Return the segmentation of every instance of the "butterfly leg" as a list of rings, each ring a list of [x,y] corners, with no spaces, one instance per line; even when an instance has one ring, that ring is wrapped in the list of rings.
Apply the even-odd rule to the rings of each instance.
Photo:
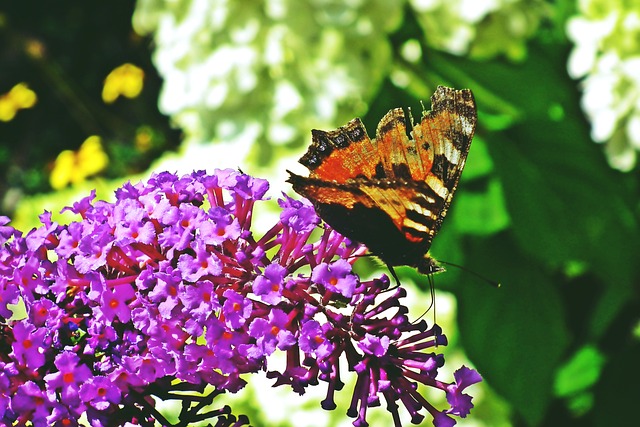
[[[388,268],[391,274],[394,279],[396,284],[394,288],[391,289],[394,289],[400,287],[401,285],[399,278],[393,266],[389,264],[387,264],[387,268]]]

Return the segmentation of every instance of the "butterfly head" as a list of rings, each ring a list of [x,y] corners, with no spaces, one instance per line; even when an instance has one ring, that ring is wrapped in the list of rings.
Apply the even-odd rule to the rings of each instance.
[[[419,260],[414,267],[422,274],[429,275],[445,271],[445,268],[442,266],[433,258],[427,253],[424,257]]]

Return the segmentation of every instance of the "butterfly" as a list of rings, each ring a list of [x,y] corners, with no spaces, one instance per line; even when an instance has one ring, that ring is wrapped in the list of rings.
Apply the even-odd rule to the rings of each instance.
[[[291,172],[288,180],[295,191],[311,201],[322,219],[341,234],[364,245],[390,267],[402,265],[412,266],[424,274],[432,274],[445,269],[427,252],[447,213],[464,167],[477,122],[476,106],[472,93],[469,89],[460,90],[439,86],[431,98],[431,111],[423,111],[421,121],[415,125],[410,115],[411,130],[408,135],[404,112],[401,108],[391,109],[378,124],[375,140],[369,137],[361,120],[357,118],[334,131],[312,130],[312,144],[299,161],[310,170],[308,178]]]

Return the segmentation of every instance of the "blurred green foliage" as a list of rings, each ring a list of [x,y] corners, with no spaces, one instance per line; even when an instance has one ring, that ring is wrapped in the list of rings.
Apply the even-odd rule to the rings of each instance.
[[[3,2],[0,7],[0,94],[6,93],[17,83],[26,82],[37,96],[37,102],[32,108],[19,111],[12,120],[0,123],[0,213],[12,213],[21,196],[51,191],[49,176],[57,156],[64,150],[78,150],[82,143],[93,134],[99,136],[111,163],[101,176],[110,178],[121,177],[147,169],[151,161],[167,150],[175,149],[179,142],[179,132],[170,128],[167,117],[161,115],[155,106],[161,82],[150,60],[149,41],[137,35],[130,26],[134,3],[117,0],[102,4],[60,4],[45,2]],[[104,80],[112,70],[126,62],[132,62],[143,68],[145,75],[143,92],[134,100],[120,100],[108,105],[101,98]]]
[[[391,12],[380,1],[349,6],[331,2],[300,3],[286,12],[264,11],[289,2],[255,2],[247,12],[228,15],[209,31],[204,19],[188,43],[201,43],[169,63],[162,44],[171,45],[170,37],[156,27],[162,22],[187,19],[194,2],[139,1],[136,11],[138,26],[155,38],[155,62],[170,86],[180,69],[195,80],[184,80],[198,90],[197,74],[187,73],[214,56],[218,46],[236,42],[227,25],[256,21],[258,40],[243,43],[265,61],[247,65],[239,60],[227,81],[223,71],[201,84],[202,96],[191,101],[164,99],[165,109],[188,136],[201,135],[203,140],[223,140],[260,123],[253,162],[272,165],[287,152],[300,156],[309,140],[310,127],[320,123],[340,125],[360,112],[370,133],[387,110],[399,106],[418,108],[439,84],[473,89],[478,106],[480,126],[448,218],[433,246],[434,257],[456,263],[503,284],[499,290],[456,268],[435,277],[436,287],[454,292],[458,301],[458,342],[484,377],[488,392],[470,415],[471,422],[492,426],[504,422],[504,411],[486,410],[507,402],[512,426],[632,425],[635,417],[630,409],[640,395],[638,325],[640,306],[638,298],[638,170],[622,173],[611,169],[601,148],[592,142],[590,124],[580,109],[580,83],[567,75],[567,59],[573,44],[565,37],[565,24],[578,8],[574,1],[532,1],[498,2],[494,8],[476,16],[454,14],[461,2],[397,2]],[[112,141],[110,174],[127,175],[149,163],[128,163],[128,145],[140,125],[166,143],[156,153],[171,148],[176,138],[155,106],[161,82],[152,70],[150,41],[131,34],[131,6],[117,0],[106,5],[45,6],[36,13],[18,1],[1,8],[0,82],[6,90],[23,80],[39,95],[36,108],[19,112],[15,121],[0,125],[3,193],[11,185],[26,193],[46,190],[46,165],[64,148],[76,148],[92,131]],[[142,97],[108,106],[100,104],[101,82],[109,71],[128,60],[144,68],[146,79]],[[270,139],[271,107],[282,100],[276,95],[283,84],[302,99],[277,120],[293,130],[289,140]],[[275,28],[285,34],[282,62],[268,62],[266,38]],[[35,60],[24,53],[24,42],[33,38],[46,47],[44,59]],[[354,14],[378,25],[369,45],[361,27],[350,24]],[[255,86],[237,91],[238,71],[256,73]],[[222,83],[231,95],[208,104],[205,94]],[[399,269],[404,283],[414,280],[426,290],[427,280],[409,269]],[[326,83],[337,75],[348,79],[338,94]],[[318,107],[326,97],[333,99],[330,114]],[[455,44],[455,34],[466,35],[463,44]],[[291,17],[304,16],[305,26]],[[216,1],[207,7],[215,12]]]

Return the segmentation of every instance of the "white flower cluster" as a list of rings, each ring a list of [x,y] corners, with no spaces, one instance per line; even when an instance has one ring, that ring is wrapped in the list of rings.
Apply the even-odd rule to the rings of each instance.
[[[569,73],[574,79],[583,78],[582,83],[583,88],[582,107],[590,120],[592,125],[591,136],[597,142],[605,143],[605,150],[611,166],[623,171],[631,170],[635,165],[640,144],[640,3],[603,0],[580,0],[579,5],[580,14],[570,19],[567,25],[568,36],[576,44],[569,57],[568,68]]]
[[[459,55],[469,55],[474,58],[483,59],[503,55],[512,60],[522,60],[526,55],[526,41],[532,36],[547,12],[543,1],[537,0],[409,0],[410,4],[416,13],[417,20],[424,30],[427,43],[435,48]]]
[[[352,118],[355,111],[364,111],[368,101],[388,72],[391,55],[388,33],[396,29],[401,22],[404,0],[343,1],[323,0],[304,2],[293,0],[248,1],[231,0],[138,0],[133,20],[135,30],[142,34],[153,34],[155,45],[154,62],[164,81],[159,103],[161,111],[169,115],[185,132],[188,137],[201,141],[219,141],[250,140],[252,144],[257,142],[254,160],[264,164],[279,156],[288,147],[307,140],[311,128],[331,128]]]

